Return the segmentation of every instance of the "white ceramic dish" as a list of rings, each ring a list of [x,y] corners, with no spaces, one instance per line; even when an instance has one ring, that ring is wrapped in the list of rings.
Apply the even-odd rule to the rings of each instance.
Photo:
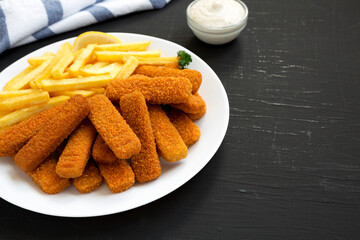
[[[56,195],[49,195],[42,192],[23,171],[18,169],[10,157],[0,158],[0,198],[25,209],[44,214],[56,216],[75,217],[85,217],[105,215],[122,212],[147,204],[168,194],[181,186],[198,173],[211,159],[219,147],[225,135],[229,119],[229,104],[225,90],[220,80],[212,69],[202,60],[192,52],[177,44],[161,39],[144,35],[125,33],[110,33],[119,38],[124,42],[151,40],[150,49],[162,49],[162,56],[176,56],[177,50],[184,50],[191,54],[193,61],[189,68],[196,69],[202,73],[203,79],[199,92],[207,104],[207,114],[196,122],[202,133],[200,140],[189,148],[188,157],[176,163],[166,163],[161,158],[162,170],[162,175],[154,181],[142,184],[137,183],[131,188],[123,193],[115,194],[111,193],[105,184],[95,191],[88,194],[79,194],[73,186]],[[0,73],[0,84],[1,90],[6,82],[26,67],[28,57],[39,56],[48,51],[56,52],[59,46],[66,41],[73,43],[75,38],[71,38],[48,45],[25,56],[8,67]]]
[[[247,25],[248,15],[249,11],[245,3],[239,0],[235,0],[243,7],[245,13],[242,19],[236,24],[224,27],[211,27],[205,26],[197,22],[191,18],[190,12],[190,8],[200,0],[197,0],[190,3],[186,11],[187,21],[189,27],[197,38],[206,43],[215,45],[219,45],[227,43],[235,39]]]

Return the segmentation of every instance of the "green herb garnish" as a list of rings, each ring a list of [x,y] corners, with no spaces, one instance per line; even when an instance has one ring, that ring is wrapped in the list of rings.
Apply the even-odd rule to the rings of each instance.
[[[189,65],[192,60],[191,55],[190,55],[184,51],[182,50],[177,52],[177,55],[179,58],[178,64],[182,70],[183,68],[184,70],[185,66]]]

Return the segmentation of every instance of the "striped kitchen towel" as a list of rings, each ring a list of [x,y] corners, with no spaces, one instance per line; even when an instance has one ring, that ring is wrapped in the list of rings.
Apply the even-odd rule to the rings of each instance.
[[[28,43],[57,34],[75,29],[119,16],[138,11],[163,8],[170,0],[0,0],[0,54],[7,49]]]

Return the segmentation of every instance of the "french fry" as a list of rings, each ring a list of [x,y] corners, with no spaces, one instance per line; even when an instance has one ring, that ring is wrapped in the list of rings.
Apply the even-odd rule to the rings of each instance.
[[[92,56],[94,49],[96,45],[94,44],[90,44],[80,52],[76,57],[74,61],[71,65],[69,69],[70,73],[71,76],[75,77],[79,75],[79,69],[83,67]]]
[[[32,57],[27,60],[30,65],[34,66],[38,66],[44,62],[45,61],[52,58],[52,57],[56,55],[55,54],[51,52],[45,52],[42,56],[34,57]]]
[[[145,51],[148,47],[150,45],[151,41],[141,41],[139,42],[131,42],[125,43],[107,44],[97,45],[95,48],[96,51]]]
[[[130,77],[133,72],[134,72],[137,67],[139,63],[139,61],[134,56],[130,56],[123,66],[120,71],[116,76],[116,78],[120,79],[124,79]]]
[[[44,91],[38,91],[40,92],[35,92],[9,98],[3,99],[0,100],[0,110],[12,111],[15,110],[39,104],[44,103],[48,101],[50,97],[48,92]]]
[[[110,64],[109,62],[97,62],[93,64],[87,64],[87,65],[82,68],[84,69],[98,69],[106,66]]]
[[[103,88],[92,88],[87,90],[82,90],[64,91],[50,92],[50,96],[54,97],[57,96],[71,96],[69,97],[79,94],[87,98],[92,96],[96,94],[101,94],[105,92],[105,89]]]
[[[104,87],[108,84],[109,81],[113,79],[109,74],[105,74],[107,75],[103,75],[86,77],[73,78],[60,80],[52,80],[48,79],[42,80],[41,84],[41,88],[47,91],[52,92],[60,91],[75,90]]]
[[[0,91],[0,100],[2,99],[14,97],[23,95],[36,92],[40,92],[42,90],[36,89],[26,89],[22,90],[12,90],[4,91]]]
[[[50,98],[50,100],[45,103],[36,105],[29,107],[20,109],[10,113],[0,118],[0,127],[3,128],[10,126],[19,122],[37,113],[50,108],[63,102],[67,101],[70,97],[66,96],[57,96],[59,97]]]
[[[121,67],[121,66],[118,62],[114,62],[114,63],[108,65],[104,67],[98,68],[94,68],[88,67],[90,68],[81,69],[79,70],[79,74],[82,76],[88,76],[101,75],[109,73],[115,70],[120,71]]]
[[[159,65],[159,66],[171,63],[178,63],[179,60],[178,57],[136,57],[139,61],[139,65]]]
[[[24,70],[13,78],[5,85],[3,89],[6,90],[17,90],[22,88],[26,85],[28,84],[27,79],[24,80],[25,77],[35,69],[35,67],[33,66],[29,66]],[[29,81],[32,79],[28,80]]]
[[[95,51],[95,54],[99,62],[100,61],[123,61],[123,58],[126,57],[132,56],[141,57],[160,57],[161,53],[161,51],[159,50],[150,50],[148,51],[143,51],[135,52],[131,51],[127,52],[123,51]]]
[[[40,88],[40,83],[42,80],[47,78],[51,76],[52,69],[53,69],[62,58],[67,51],[67,50],[70,46],[71,49],[71,45],[67,42],[62,45],[59,48],[55,56],[51,59],[50,62],[43,71],[40,72],[30,83],[30,87],[34,89]],[[44,63],[48,61],[48,60],[44,62]]]
[[[40,65],[36,67],[30,66],[23,71],[8,82],[5,86],[3,90],[16,90],[28,88],[30,82],[44,71],[50,63],[51,61],[50,59],[45,61]]]
[[[74,57],[73,52],[72,54],[71,46],[67,44],[64,50],[64,54],[63,56],[57,63],[54,67],[51,72],[51,75],[56,79],[61,79],[65,77],[64,71],[70,64],[73,61]]]
[[[0,117],[1,117],[10,113],[12,111],[4,110],[0,110]]]

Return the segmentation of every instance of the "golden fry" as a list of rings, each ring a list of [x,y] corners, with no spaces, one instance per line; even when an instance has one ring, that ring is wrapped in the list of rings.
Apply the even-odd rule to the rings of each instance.
[[[0,127],[3,128],[10,126],[28,118],[35,114],[50,108],[54,107],[54,106],[63,102],[67,101],[70,97],[66,96],[57,96],[59,97],[54,97],[49,100],[48,102],[41,104],[17,110],[1,117],[0,120]]]
[[[49,93],[45,91],[35,91],[37,92],[28,93],[24,95],[17,96],[4,99],[0,99],[0,110],[4,110],[11,111],[16,110],[34,105],[35,105],[47,102],[50,98]]]
[[[117,62],[115,62],[113,63],[100,68],[93,68],[89,67],[87,68],[83,68],[79,70],[79,74],[82,76],[88,76],[101,75],[109,73],[117,69],[118,69],[118,72],[121,69],[122,65]]]
[[[96,51],[145,51],[148,47],[150,45],[151,41],[142,41],[138,42],[133,42],[121,43],[109,44],[105,44],[97,45],[95,48]]]
[[[83,49],[83,51],[77,55],[74,61],[71,65],[69,69],[71,75],[75,77],[77,77],[79,74],[79,69],[83,67],[92,56],[94,49],[96,45],[94,44],[88,44],[87,47]]]
[[[36,89],[25,89],[23,90],[10,90],[0,91],[0,100],[2,99],[14,97],[24,95],[26,94],[39,92],[42,90]]]
[[[147,57],[160,57],[161,53],[161,51],[159,50],[152,50],[148,51],[131,52],[117,51],[95,51],[95,54],[99,62],[100,61],[123,61],[123,58],[126,57],[132,56]]]
[[[78,90],[66,91],[62,91],[50,92],[50,96],[52,97],[59,96],[73,96],[78,95],[78,94],[83,96],[87,98],[93,96],[97,94],[100,94],[105,93],[105,89],[103,88],[90,88],[86,90]]]
[[[64,50],[63,56],[62,57],[53,68],[51,72],[51,74],[54,78],[59,79],[64,78],[65,76],[64,72],[65,70],[70,64],[73,61],[74,57],[73,52],[72,54],[71,45],[70,47],[66,47]],[[67,46],[69,46],[68,44]]]
[[[41,88],[47,91],[51,92],[60,91],[75,90],[92,88],[96,88],[105,87],[109,82],[113,78],[109,74],[105,75],[104,75],[85,77],[73,78],[69,79],[57,80],[52,80],[46,79],[41,81]]]
[[[139,62],[135,57],[131,56],[130,56],[125,63],[116,76],[117,79],[125,79],[129,77],[130,77],[137,67],[139,63]]]
[[[62,58],[71,46],[68,42],[67,42],[62,45],[61,45],[56,54],[50,61],[50,62],[43,71],[42,71],[33,79],[32,79],[30,84],[31,88],[40,88],[40,83],[42,80],[47,78],[51,76],[51,73],[53,69]],[[45,60],[44,64],[46,62]]]

